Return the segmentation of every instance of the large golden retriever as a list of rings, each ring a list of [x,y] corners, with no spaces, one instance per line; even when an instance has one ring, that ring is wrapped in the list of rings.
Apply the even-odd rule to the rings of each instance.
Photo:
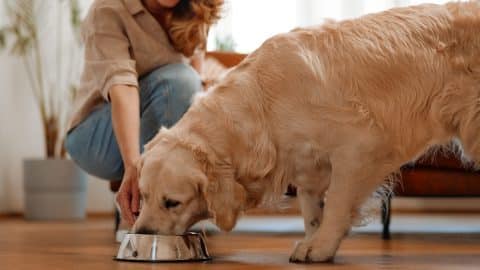
[[[391,172],[395,171],[403,164],[416,158],[430,147],[456,139],[460,142],[464,155],[476,161],[480,160],[480,2],[428,5],[400,8],[337,23],[331,22],[322,26],[299,29],[272,37],[234,69],[217,85],[195,99],[193,105],[180,121],[170,129],[162,129],[148,145],[142,158],[140,186],[144,204],[134,228],[138,232],[147,231],[179,235],[200,219],[212,218],[221,229],[231,230],[242,211],[279,196],[290,182],[297,186],[300,205],[305,222],[306,239],[298,243],[291,256],[291,262],[320,262],[332,259],[342,239],[350,229],[354,216],[363,203]]]

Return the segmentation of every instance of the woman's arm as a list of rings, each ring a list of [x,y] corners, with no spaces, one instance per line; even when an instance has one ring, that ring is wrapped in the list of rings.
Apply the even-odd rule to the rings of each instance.
[[[124,175],[122,180],[122,184],[117,195],[117,201],[122,211],[123,218],[132,226],[135,219],[135,214],[139,212],[139,199],[138,174],[136,164],[140,157],[139,140],[140,111],[139,98],[139,94],[137,88],[133,86],[123,85],[115,85],[110,88],[109,94],[112,108],[112,119],[114,131],[120,150],[124,166]]]
[[[115,132],[116,138],[119,145],[124,164],[127,167],[134,167],[140,155],[139,142],[139,129],[140,117],[139,106],[140,108],[139,94],[137,88],[133,86],[123,85],[114,85],[109,92],[110,100],[111,98],[113,127]]]

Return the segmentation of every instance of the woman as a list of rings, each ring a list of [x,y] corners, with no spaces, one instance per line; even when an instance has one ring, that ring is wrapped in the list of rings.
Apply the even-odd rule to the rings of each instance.
[[[154,136],[161,126],[170,126],[180,119],[189,106],[193,94],[201,89],[201,82],[197,73],[187,63],[186,57],[190,57],[206,43],[208,29],[218,18],[223,0],[96,0],[92,6],[82,28],[82,35],[86,43],[85,64],[76,108],[71,121],[71,127],[66,139],[66,147],[73,160],[90,174],[106,179],[123,182],[116,197],[123,217],[132,226],[139,209],[139,196],[136,164],[142,150],[142,146]]]

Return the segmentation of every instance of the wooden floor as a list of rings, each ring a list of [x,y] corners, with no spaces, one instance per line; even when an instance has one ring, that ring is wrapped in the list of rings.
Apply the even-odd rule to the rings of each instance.
[[[111,229],[111,219],[97,219],[76,223],[50,223],[26,222],[21,219],[0,219],[0,269],[13,269],[17,270],[28,269],[80,269],[85,270],[108,269],[172,269],[310,269],[314,268],[325,269],[419,269],[424,270],[433,269],[437,270],[446,269],[480,269],[480,235],[470,235],[466,234],[454,235],[427,234],[419,235],[395,235],[394,240],[382,241],[377,234],[361,234],[351,235],[342,245],[334,264],[298,265],[288,263],[288,257],[294,242],[299,239],[301,235],[243,234],[217,235],[208,237],[208,245],[210,252],[214,257],[213,261],[205,263],[154,264],[117,262],[112,260],[118,246],[115,242]]]

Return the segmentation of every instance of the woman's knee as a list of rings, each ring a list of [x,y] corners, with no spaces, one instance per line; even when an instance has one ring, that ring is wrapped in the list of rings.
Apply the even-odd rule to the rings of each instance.
[[[189,65],[182,63],[176,63],[163,66],[153,71],[140,80],[140,84],[143,94],[154,94],[158,91],[168,91],[169,87],[172,93],[173,94],[179,97],[183,97],[190,100],[195,93],[202,90],[202,83],[199,74]]]
[[[189,65],[183,64],[172,64],[159,68],[144,78],[141,82],[146,89],[140,89],[145,93],[141,93],[142,113],[142,133],[147,135],[142,135],[146,141],[156,133],[161,126],[170,126],[176,123],[190,107],[194,94],[202,90],[201,81],[199,75]]]
[[[202,84],[201,79],[198,73],[189,65],[181,64],[176,67],[177,71],[177,77],[169,79],[169,82],[174,89],[176,93],[178,93],[177,97],[186,99],[190,102],[195,93],[202,91]]]
[[[197,91],[201,90],[202,86],[200,77],[197,71],[191,66],[187,64],[183,63],[179,63],[175,64],[170,64],[165,67],[173,72],[171,73],[167,71],[167,75],[174,75],[169,77],[166,79],[172,82],[172,83],[181,84],[188,87],[190,89]]]

